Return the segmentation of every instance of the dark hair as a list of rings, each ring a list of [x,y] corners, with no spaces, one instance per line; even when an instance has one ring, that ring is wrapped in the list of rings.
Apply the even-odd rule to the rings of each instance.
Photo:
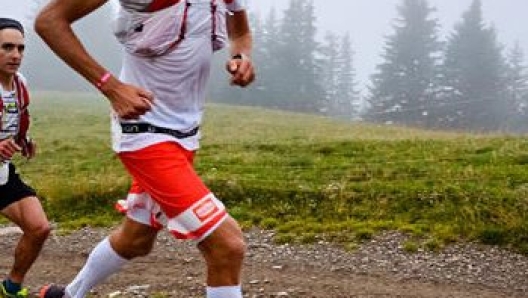
[[[22,25],[19,21],[13,19],[7,18],[0,18],[0,30],[6,29],[9,28],[15,29],[19,31],[24,35],[24,29]]]

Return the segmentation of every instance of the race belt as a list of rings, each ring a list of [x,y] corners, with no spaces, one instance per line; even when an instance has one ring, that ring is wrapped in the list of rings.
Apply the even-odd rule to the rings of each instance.
[[[156,126],[148,123],[121,123],[122,133],[128,134],[145,133],[160,133],[169,135],[179,139],[187,138],[193,136],[197,134],[199,130],[198,126],[190,130],[185,132],[168,128]]]

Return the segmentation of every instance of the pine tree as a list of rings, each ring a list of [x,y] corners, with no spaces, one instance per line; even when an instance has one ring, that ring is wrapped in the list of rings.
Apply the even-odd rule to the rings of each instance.
[[[359,109],[358,103],[359,99],[359,94],[356,89],[355,71],[353,65],[353,52],[350,37],[348,33],[342,37],[338,55],[338,63],[336,83],[336,92],[334,99],[335,115],[341,118],[350,119],[357,117]]]
[[[524,53],[518,42],[516,43],[509,53],[508,56],[508,65],[506,77],[506,81],[508,93],[509,107],[511,107],[510,114],[508,118],[508,130],[511,131],[524,132],[528,131],[528,126],[525,120],[528,115],[528,66],[526,66],[524,58]]]
[[[436,68],[439,63],[439,54],[442,46],[438,40],[438,20],[429,16],[435,10],[430,7],[426,0],[403,0],[398,8],[399,16],[394,26],[394,34],[388,37],[383,57],[385,61],[378,66],[378,72],[373,75],[369,100],[370,108],[365,119],[383,123],[392,123],[416,125],[424,125],[428,123],[429,110],[435,94],[437,75]]]
[[[504,76],[505,63],[501,47],[498,43],[495,31],[493,27],[485,25],[482,14],[482,5],[480,0],[474,0],[469,9],[464,14],[460,23],[456,25],[455,30],[448,39],[443,69],[444,98],[446,105],[446,113],[442,118],[441,125],[450,128],[477,130],[496,130],[501,129],[508,114],[507,102],[505,96],[505,80]]]
[[[256,99],[261,106],[276,108],[282,107],[284,100],[283,96],[280,92],[281,81],[280,76],[283,72],[278,58],[280,49],[279,45],[280,23],[276,10],[273,7],[270,11],[263,25],[262,36],[260,37],[255,35],[255,39],[260,41],[260,43],[254,47],[262,46],[262,56],[260,60],[256,62],[258,73],[258,80],[261,86],[260,91],[260,96]]]
[[[327,32],[325,36],[324,41],[320,49],[321,55],[321,62],[322,66],[321,71],[321,81],[325,91],[325,98],[320,109],[323,112],[328,115],[334,115],[339,107],[337,103],[338,91],[338,78],[340,66],[339,63],[339,46],[338,37],[333,32]]]
[[[319,46],[315,38],[316,34],[314,5],[312,0],[291,0],[288,7],[284,12],[284,16],[281,21],[279,34],[276,36],[278,44],[275,56],[278,68],[273,71],[274,79],[273,85],[276,89],[277,95],[281,108],[292,110],[308,112],[317,112],[321,102],[324,98],[324,92],[320,82],[320,66],[317,62],[316,55]]]

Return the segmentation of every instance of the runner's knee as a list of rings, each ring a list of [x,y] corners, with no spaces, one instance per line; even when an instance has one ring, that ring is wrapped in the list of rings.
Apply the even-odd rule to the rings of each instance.
[[[33,239],[39,242],[44,242],[48,237],[51,231],[51,228],[49,223],[48,222],[44,222],[32,226],[31,228],[27,229],[24,233],[29,236]]]
[[[149,254],[152,251],[154,243],[153,239],[150,237],[129,237],[125,234],[119,232],[111,236],[111,243],[113,248],[118,254],[124,258],[129,259],[145,256]]]
[[[148,242],[144,241],[133,241],[133,243],[128,249],[129,256],[130,258],[147,256],[152,251],[153,247],[153,243]]]
[[[229,241],[229,244],[227,248],[226,257],[230,258],[232,260],[241,260],[243,259],[246,252],[246,244],[243,238],[242,237],[240,238],[236,238]]]
[[[246,250],[246,245],[242,237],[235,237],[231,238],[225,238],[219,243],[214,243],[210,245],[201,245],[199,246],[207,261],[214,264],[218,266],[223,266],[232,264],[235,262],[240,262],[243,260]]]
[[[243,238],[237,238],[233,239],[228,239],[225,246],[217,251],[214,255],[215,263],[221,263],[221,265],[227,265],[232,264],[235,262],[240,262],[243,260],[246,250],[246,246]]]

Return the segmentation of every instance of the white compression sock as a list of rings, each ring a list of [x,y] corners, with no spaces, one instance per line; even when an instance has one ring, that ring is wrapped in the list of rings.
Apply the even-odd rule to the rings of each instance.
[[[243,298],[242,294],[241,287],[240,285],[236,286],[232,286],[212,287],[208,287],[206,288],[207,298]]]
[[[103,281],[111,275],[119,271],[128,261],[117,254],[113,249],[110,244],[108,237],[107,237],[94,248],[90,254],[84,266],[74,279],[66,288],[66,297],[75,298],[84,298],[91,289],[99,283]]]

